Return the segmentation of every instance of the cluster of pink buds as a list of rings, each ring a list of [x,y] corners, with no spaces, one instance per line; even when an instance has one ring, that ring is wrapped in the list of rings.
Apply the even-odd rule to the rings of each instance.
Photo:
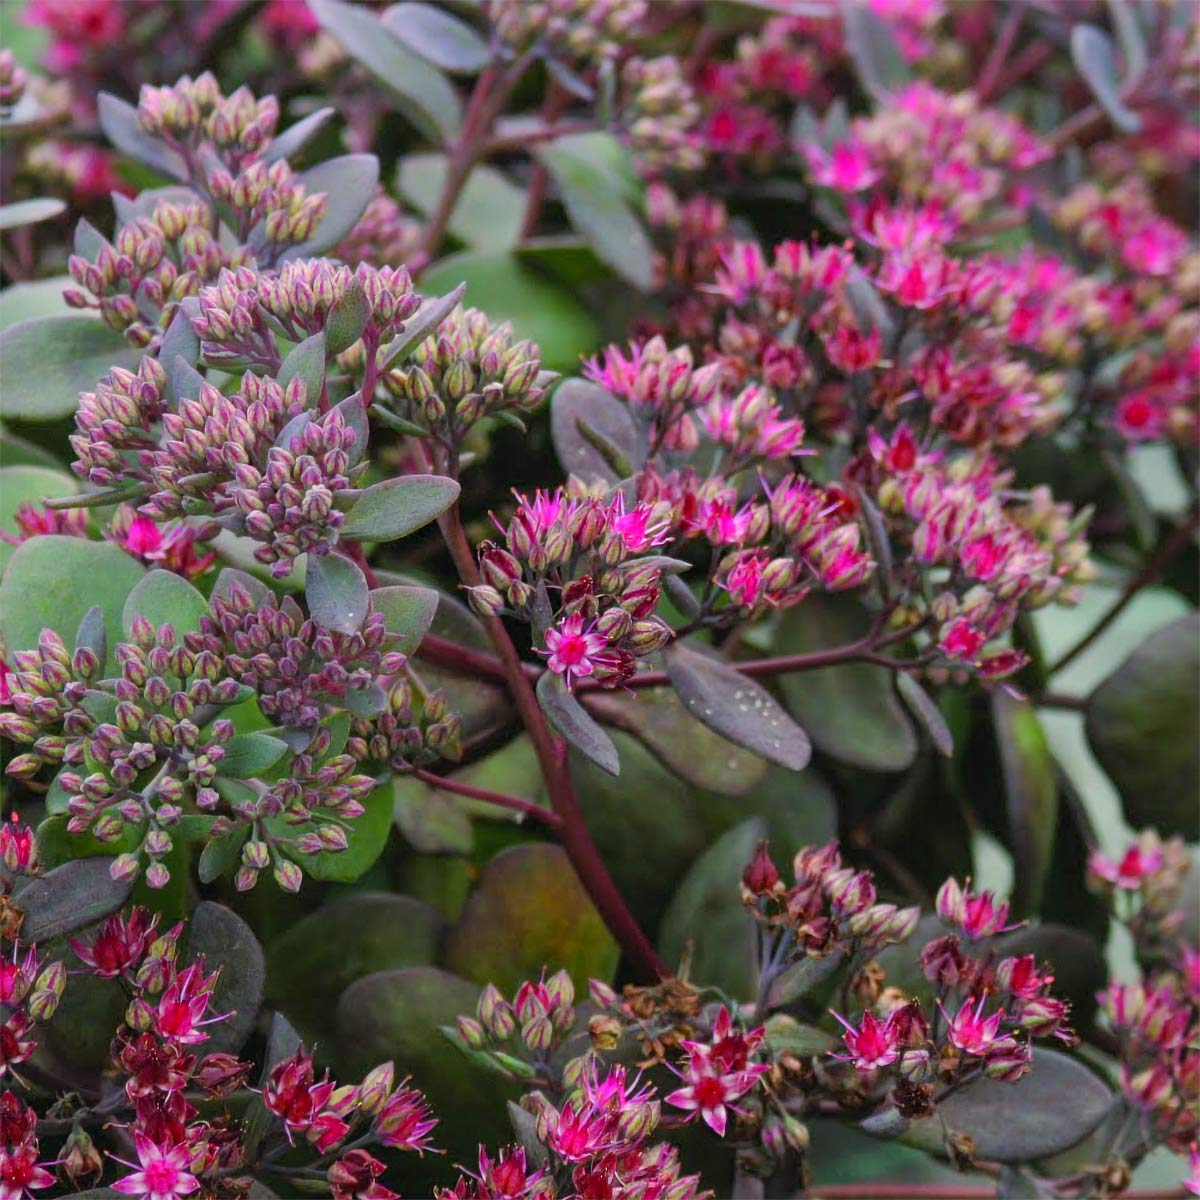
[[[185,643],[193,652],[213,654],[238,683],[255,690],[261,711],[280,726],[312,730],[331,706],[356,706],[355,693],[367,693],[379,675],[392,675],[404,668],[405,656],[386,651],[388,637],[381,614],[372,610],[353,634],[330,631],[306,616],[292,597],[279,598],[232,576],[227,587],[211,599],[209,612],[201,617],[198,630],[185,636]]]
[[[554,53],[565,56],[577,64],[596,64],[617,56],[647,12],[646,0],[487,0],[486,15],[495,35],[515,51],[524,50],[536,41],[544,41]]]
[[[481,993],[474,1017],[459,1015],[456,1028],[461,1043],[496,1071],[515,1079],[528,1080],[545,1076],[553,1054],[573,1032],[576,1018],[574,986],[567,972],[560,970],[547,979],[544,970],[538,982],[527,981],[521,984],[511,1002],[490,982]]]
[[[651,552],[669,537],[668,527],[655,506],[640,503],[628,504],[621,492],[604,501],[587,495],[572,496],[561,488],[550,494],[538,492],[532,500],[518,494],[518,509],[506,527],[496,523],[504,538],[504,547],[486,541],[480,547],[480,569],[484,582],[469,592],[472,606],[487,616],[507,610],[533,622],[543,639],[548,668],[571,683],[591,676],[609,686],[617,686],[635,670],[637,660],[662,648],[671,637],[671,630],[655,613],[661,593],[663,571],[682,565]]]
[[[485,417],[531,413],[541,402],[553,375],[542,371],[539,346],[528,340],[514,341],[510,323],[493,326],[483,312],[457,307],[446,317],[435,332],[413,351],[409,366],[386,371],[382,381],[392,400],[392,407],[423,436],[431,437],[438,447],[453,451],[460,445],[469,428]]]
[[[437,1200],[556,1200],[557,1190],[546,1166],[531,1169],[525,1150],[521,1145],[504,1148],[494,1160],[482,1145],[479,1149],[477,1172],[461,1175],[453,1188],[441,1188],[435,1194]]]
[[[647,170],[655,173],[671,169],[686,171],[695,170],[703,165],[704,157],[693,131],[700,113],[691,84],[685,79],[679,59],[673,55],[663,55],[652,59],[631,58],[623,66],[621,76],[626,95],[621,116],[629,143],[639,163]]]
[[[896,198],[910,202],[936,204],[966,226],[975,221],[996,201],[1015,202],[1018,197],[1005,191],[1013,173],[1026,170],[1045,160],[1051,153],[1019,120],[1000,110],[982,106],[974,92],[947,93],[918,81],[892,97],[892,102],[872,116],[854,120],[850,142],[831,148],[829,155],[821,146],[806,146],[818,181],[847,193],[863,192],[884,178]]]
[[[11,50],[3,49],[0,53],[0,109],[9,109],[17,105],[22,98],[29,81],[29,74],[17,61],[15,56]]]
[[[1116,858],[1110,858],[1097,849],[1088,858],[1088,881],[1092,889],[1108,896],[1116,917],[1128,925],[1141,955],[1149,959],[1159,957],[1173,947],[1184,919],[1183,899],[1185,879],[1193,868],[1192,859],[1179,836],[1164,841],[1156,830],[1147,828]]]
[[[402,773],[414,766],[427,766],[440,760],[457,761],[462,755],[462,715],[450,708],[445,692],[435,690],[419,695],[406,676],[398,673],[386,681],[386,697],[382,710],[370,716],[353,716],[347,750],[362,763],[382,764]]]
[[[836,841],[821,847],[803,847],[793,859],[794,884],[789,887],[782,879],[764,843],[742,873],[741,898],[757,922],[773,933],[781,953],[818,959],[854,946],[875,949],[906,940],[916,927],[921,910],[878,902],[872,875],[867,871],[857,871],[843,863]]]
[[[356,224],[332,253],[337,258],[353,267],[365,263],[378,267],[386,264],[403,263],[413,270],[423,261],[421,247],[423,230],[420,222],[412,217],[405,215],[395,200],[378,186],[374,195]]]
[[[601,357],[585,363],[585,375],[628,404],[635,415],[649,427],[651,452],[660,449],[691,451],[697,447],[700,435],[691,412],[706,406],[716,397],[721,381],[721,368],[716,363],[696,368],[691,350],[685,346],[669,350],[663,338],[655,337],[647,341],[631,343],[627,356],[617,345],[609,346]]]
[[[182,820],[185,799],[209,794],[234,731],[231,721],[211,718],[244,694],[212,653],[195,653],[178,643],[170,624],[155,629],[140,615],[133,620],[131,641],[114,648],[120,678],[106,682],[111,691],[98,689],[101,658],[94,648],[82,644],[72,656],[52,630],[42,630],[37,651],[16,652],[11,709],[0,713],[0,728],[9,737],[31,748],[8,763],[7,772],[15,778],[29,779],[44,765],[66,764],[57,781],[67,796],[68,829],[75,833],[89,832],[103,843],[115,843],[131,828],[142,831],[138,849],[120,854],[112,862],[113,877],[135,878],[143,855],[148,861],[146,880],[153,887],[164,887],[170,876],[163,860],[174,846],[170,830]],[[152,782],[143,782],[150,768],[158,768]]]
[[[358,1123],[369,1122],[370,1138],[391,1149],[422,1152],[431,1146],[429,1136],[436,1124],[422,1095],[404,1081],[394,1087],[394,1066],[390,1061],[371,1070],[359,1086],[340,1085],[326,1073],[318,1079],[311,1054],[303,1047],[275,1066],[264,1083],[262,1097],[265,1108],[282,1122],[289,1142],[301,1137],[324,1156],[344,1145]],[[365,1173],[374,1180],[384,1168],[363,1151],[352,1149],[330,1167],[330,1180],[345,1191],[349,1182]],[[394,1193],[381,1189],[370,1194],[378,1200],[390,1200]]]
[[[88,512],[84,509],[48,509],[25,501],[18,508],[13,517],[17,533],[0,532],[0,540],[13,547],[35,537],[47,535],[58,535],[84,538],[88,536]]]
[[[222,269],[237,265],[249,255],[243,247],[231,253],[223,248],[211,229],[211,212],[203,202],[158,201],[148,216],[137,217],[119,227],[113,244],[94,232],[91,241],[82,242],[67,264],[78,287],[65,289],[64,298],[72,308],[96,308],[109,326],[123,333],[134,346],[145,347],[159,344],[163,330],[169,325],[181,300],[196,295],[205,284],[217,278]]]

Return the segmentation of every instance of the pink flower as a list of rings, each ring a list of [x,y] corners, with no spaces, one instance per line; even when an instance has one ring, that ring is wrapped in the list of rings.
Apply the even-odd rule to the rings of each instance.
[[[562,621],[558,627],[547,630],[545,637],[548,669],[563,676],[570,687],[575,679],[592,675],[595,669],[597,659],[607,647],[608,643],[604,636],[596,632],[594,624],[587,626],[581,614],[571,614]]]
[[[28,872],[36,863],[36,843],[32,828],[21,823],[18,813],[12,812],[8,822],[0,826],[0,859],[11,872]],[[0,659],[0,703],[11,702],[11,694],[6,696],[8,669]]]
[[[36,1138],[12,1148],[0,1151],[0,1200],[24,1200],[32,1191],[47,1188],[55,1183],[55,1175],[37,1162],[38,1150]]]
[[[163,535],[160,526],[150,518],[139,514],[132,521],[128,529],[119,542],[127,552],[136,557],[147,558],[159,550],[163,542]]]
[[[1161,436],[1165,428],[1167,415],[1161,403],[1146,389],[1124,395],[1117,403],[1114,419],[1115,426],[1127,440],[1136,442],[1152,440]]]
[[[127,918],[116,914],[105,921],[94,941],[89,945],[78,940],[72,940],[71,945],[78,958],[90,969],[90,973],[103,978],[114,978],[139,962],[151,940],[159,920],[158,916],[141,907],[134,907]]]
[[[958,618],[943,630],[939,644],[948,657],[959,660],[971,661],[986,642],[986,636],[964,619]]]
[[[899,1057],[899,1038],[898,1031],[890,1020],[881,1020],[868,1011],[863,1014],[861,1026],[857,1029],[840,1015],[830,1010],[833,1016],[842,1024],[846,1031],[843,1037],[849,1054],[830,1054],[835,1058],[851,1061],[858,1070],[867,1071],[890,1066]]]
[[[873,166],[869,150],[861,143],[838,143],[829,154],[820,145],[808,144],[803,148],[816,183],[844,192],[857,192],[869,188],[880,180],[882,174]]]
[[[971,997],[965,1001],[952,1020],[942,1007],[943,1015],[949,1023],[948,1034],[949,1041],[963,1053],[982,1056],[987,1053],[999,1036],[999,1027],[1004,1015],[1003,1011],[999,1010],[985,1018],[982,1014],[987,999],[986,995],[981,995],[973,1009]]]
[[[693,1058],[682,1077],[686,1085],[667,1096],[666,1101],[676,1107],[698,1113],[708,1126],[719,1136],[724,1136],[727,1124],[727,1109],[739,1113],[733,1102],[752,1088],[758,1076],[768,1069],[767,1064],[760,1064],[745,1071],[722,1075],[716,1074],[704,1058]]]
[[[1096,876],[1122,890],[1137,891],[1146,879],[1162,868],[1164,857],[1159,840],[1153,831],[1148,831],[1127,849],[1119,861],[1109,859],[1097,850],[1090,855],[1088,862],[1089,870]]]
[[[1188,1151],[1188,1174],[1183,1181],[1183,1186],[1193,1195],[1200,1196],[1200,1146],[1193,1141]]]
[[[205,979],[201,963],[194,963],[178,973],[164,991],[159,1003],[156,1026],[159,1033],[165,1038],[183,1045],[197,1044],[207,1040],[208,1035],[203,1026],[224,1019],[228,1014],[205,1017],[218,976],[216,971]]]
[[[423,1152],[431,1146],[429,1135],[438,1123],[431,1115],[429,1107],[422,1093],[414,1088],[406,1088],[402,1086],[390,1095],[376,1119],[374,1127],[382,1145],[395,1149]]]
[[[141,1132],[135,1130],[134,1135],[136,1149],[141,1169],[111,1185],[114,1189],[126,1195],[143,1196],[150,1200],[172,1200],[178,1196],[185,1196],[197,1191],[200,1185],[198,1179],[187,1170],[191,1156],[185,1144],[162,1148]],[[135,1165],[122,1159],[116,1159],[128,1166]]]

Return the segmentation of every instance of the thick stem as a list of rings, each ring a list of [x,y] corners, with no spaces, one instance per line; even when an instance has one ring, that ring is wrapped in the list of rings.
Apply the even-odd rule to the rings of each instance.
[[[537,755],[554,813],[559,817],[559,839],[580,881],[613,936],[639,972],[652,977],[667,978],[669,971],[629,910],[589,834],[573,788],[567,762],[566,747],[552,733],[515,646],[499,618],[491,617],[484,621],[504,669],[508,686]],[[457,503],[439,521],[460,578],[470,587],[480,583],[479,571],[464,530]]]
[[[1002,69],[1011,51],[1025,14],[1024,6],[1016,5],[1009,13],[981,71],[975,90],[981,102],[987,102],[991,97],[995,89]]]
[[[534,802],[518,797],[481,788],[455,780],[446,778],[421,769],[415,769],[413,776],[438,789],[512,810],[542,822],[557,830],[561,823],[559,815]]]
[[[1187,517],[1157,551],[1128,582],[1117,600],[1086,636],[1048,668],[1047,673],[1050,677],[1062,670],[1090,647],[1116,620],[1139,591],[1157,579],[1176,557],[1186,549],[1200,524],[1200,508],[1192,510]]]

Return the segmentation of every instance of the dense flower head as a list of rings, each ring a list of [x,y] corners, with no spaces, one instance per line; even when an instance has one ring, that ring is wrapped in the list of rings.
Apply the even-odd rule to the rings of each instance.
[[[497,35],[515,49],[522,49],[536,38],[543,38],[559,53],[576,61],[591,63],[614,57],[647,12],[646,0],[488,0],[486,10],[488,18]]]
[[[510,323],[493,325],[483,311],[457,306],[412,353],[409,366],[386,371],[383,381],[400,415],[455,445],[479,419],[503,413],[530,413],[544,399],[546,383],[553,378],[542,371],[539,346],[528,340],[515,341]]]

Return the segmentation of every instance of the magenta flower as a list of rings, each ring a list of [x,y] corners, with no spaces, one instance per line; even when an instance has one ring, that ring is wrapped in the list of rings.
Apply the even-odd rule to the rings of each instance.
[[[686,1085],[668,1095],[665,1101],[679,1108],[697,1113],[714,1132],[723,1137],[727,1128],[728,1111],[740,1112],[733,1102],[750,1090],[759,1076],[769,1068],[767,1064],[757,1064],[745,1070],[719,1075],[707,1057],[693,1056],[681,1076]]]
[[[205,1017],[218,976],[216,971],[205,979],[201,963],[195,963],[178,973],[163,993],[158,1009],[157,1028],[164,1037],[184,1045],[202,1043],[209,1036],[202,1026],[224,1019],[227,1014]]]
[[[860,143],[837,143],[829,153],[815,143],[803,146],[815,183],[843,192],[861,192],[879,181],[881,173],[873,166],[869,149]]]
[[[36,1139],[0,1152],[0,1200],[23,1200],[34,1191],[46,1188],[55,1183],[55,1175],[37,1162],[38,1150]]]
[[[422,1093],[416,1089],[400,1086],[389,1096],[375,1121],[375,1130],[382,1145],[395,1149],[422,1152],[431,1146],[430,1134],[437,1124]]]
[[[832,1057],[853,1062],[856,1069],[866,1071],[886,1067],[895,1062],[899,1055],[899,1028],[890,1020],[881,1020],[869,1011],[864,1012],[860,1027],[856,1028],[839,1014],[830,1010],[832,1014],[846,1029],[843,1039],[849,1054],[835,1054],[831,1052]]]
[[[607,647],[607,638],[595,631],[595,624],[586,624],[581,614],[572,614],[564,619],[558,627],[547,630],[545,637],[547,660],[547,665],[551,671],[564,676],[569,687],[575,679],[593,675],[597,659]]]
[[[187,1170],[190,1163],[190,1153],[184,1144],[162,1148],[140,1131],[134,1131],[136,1149],[141,1169],[115,1182],[111,1187],[125,1195],[143,1197],[149,1200],[172,1200],[176,1197],[190,1195],[200,1187],[199,1180]],[[136,1165],[121,1159],[116,1159],[128,1166]]]
[[[102,978],[114,978],[139,962],[154,934],[159,917],[140,907],[134,907],[126,918],[117,913],[105,921],[91,946],[74,938],[71,942],[72,948],[79,959],[89,968],[89,972]]]
[[[968,997],[952,1020],[942,1007],[943,1014],[949,1023],[948,1034],[949,1041],[963,1053],[982,1056],[995,1044],[999,1036],[999,1027],[1005,1013],[1001,1010],[983,1018],[983,1010],[987,1000],[986,995],[981,995],[972,1009],[973,999]]]
[[[1122,890],[1137,891],[1147,878],[1162,868],[1164,859],[1159,838],[1149,830],[1127,849],[1119,861],[1110,859],[1097,850],[1092,853],[1088,861],[1089,870],[1096,876]]]
[[[1188,1151],[1188,1173],[1183,1182],[1183,1186],[1193,1195],[1200,1196],[1200,1146],[1193,1141]]]

